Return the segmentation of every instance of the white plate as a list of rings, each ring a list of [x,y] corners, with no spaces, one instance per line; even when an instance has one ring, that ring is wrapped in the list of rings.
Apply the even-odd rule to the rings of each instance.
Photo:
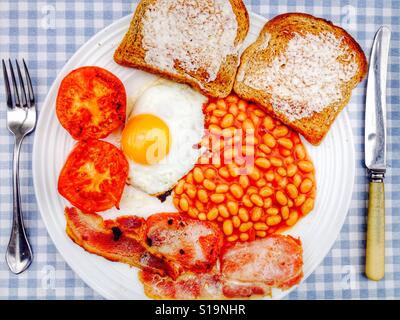
[[[65,233],[65,222],[63,211],[67,202],[57,193],[57,183],[58,175],[74,143],[72,139],[60,125],[55,115],[55,102],[60,81],[71,70],[84,65],[96,65],[106,68],[118,76],[124,83],[128,91],[134,86],[142,83],[152,77],[144,72],[119,66],[113,60],[113,53],[128,28],[131,16],[126,16],[98,33],[79,49],[63,68],[51,87],[41,110],[37,127],[33,151],[33,175],[37,201],[45,225],[58,250],[74,271],[90,286],[105,298],[114,299],[145,299],[143,288],[137,278],[137,270],[123,264],[110,262],[100,257],[86,252],[70,240]],[[354,180],[354,152],[352,132],[347,112],[343,111],[320,147],[307,146],[316,168],[317,184],[317,199],[314,211],[287,232],[302,239],[304,251],[304,280],[310,275],[326,256],[338,235],[343,224],[350,204]],[[251,28],[245,46],[256,39],[260,30],[266,21],[263,17],[251,13]],[[289,291],[274,290],[273,298],[278,299],[284,297]]]

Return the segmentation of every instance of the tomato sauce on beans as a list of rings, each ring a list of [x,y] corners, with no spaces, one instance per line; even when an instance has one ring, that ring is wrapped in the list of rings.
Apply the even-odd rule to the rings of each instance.
[[[210,99],[204,107],[206,133],[201,144],[206,150],[191,171],[177,183],[174,189],[173,202],[177,209],[193,218],[218,222],[224,234],[226,242],[249,241],[293,226],[302,217],[313,210],[316,192],[315,170],[312,162],[297,133],[270,116],[257,106],[232,94],[224,99]]]

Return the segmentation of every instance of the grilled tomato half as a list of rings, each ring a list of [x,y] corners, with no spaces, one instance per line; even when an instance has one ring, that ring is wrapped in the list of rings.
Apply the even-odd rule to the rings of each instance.
[[[66,162],[60,174],[58,182],[58,192],[72,204],[84,212],[90,213],[103,211],[115,206],[119,209],[119,204],[128,174],[128,163],[122,151],[113,145],[107,142],[99,140],[79,141],[68,157]]]
[[[72,71],[62,80],[58,93],[56,104],[56,110],[57,116],[61,124],[70,134],[76,140],[100,139],[107,136],[125,122],[126,112],[126,94],[124,86],[120,80],[113,74],[103,68],[92,66],[85,66]]]

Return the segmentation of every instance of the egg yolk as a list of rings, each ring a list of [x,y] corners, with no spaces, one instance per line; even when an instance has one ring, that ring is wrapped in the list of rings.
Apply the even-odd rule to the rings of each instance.
[[[170,134],[168,126],[163,120],[156,116],[149,114],[140,114],[134,116],[129,119],[122,133],[121,142],[122,149],[125,155],[136,163],[147,165],[155,164],[164,158],[168,154],[170,146]]]

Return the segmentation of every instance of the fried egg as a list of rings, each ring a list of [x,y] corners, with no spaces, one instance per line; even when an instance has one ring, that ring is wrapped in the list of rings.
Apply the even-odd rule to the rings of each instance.
[[[127,116],[127,120],[124,128],[121,133],[117,143],[121,148],[129,163],[129,171],[128,184],[150,195],[158,195],[171,189],[177,181],[191,170],[195,164],[202,150],[198,146],[204,134],[204,117],[202,108],[207,98],[185,85],[163,80],[159,80],[149,85],[139,94],[135,94],[128,105],[132,109]]]

